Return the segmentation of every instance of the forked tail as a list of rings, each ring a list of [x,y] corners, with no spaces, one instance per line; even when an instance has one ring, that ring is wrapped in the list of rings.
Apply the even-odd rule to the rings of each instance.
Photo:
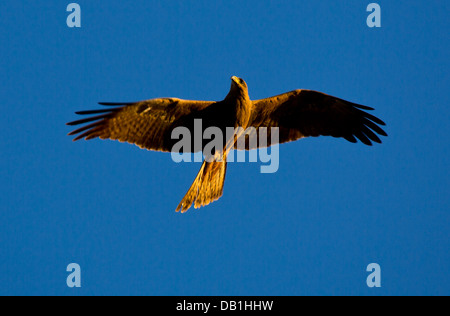
[[[191,207],[194,202],[194,208],[199,208],[207,205],[219,199],[223,194],[223,188],[225,179],[227,164],[225,157],[222,161],[216,161],[210,162],[204,161],[196,178],[188,191],[176,209],[177,213],[180,209],[182,213],[186,212]]]

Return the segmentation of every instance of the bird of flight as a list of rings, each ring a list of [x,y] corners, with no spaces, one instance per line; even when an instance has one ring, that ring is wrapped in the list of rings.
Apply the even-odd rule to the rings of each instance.
[[[202,119],[203,128],[216,127],[224,131],[228,127],[247,129],[277,128],[279,140],[275,141],[258,139],[257,148],[261,142],[265,147],[297,140],[306,137],[329,136],[343,138],[355,144],[359,139],[363,144],[371,146],[373,142],[382,143],[377,135],[388,136],[379,125],[386,125],[383,121],[367,112],[373,108],[349,102],[320,92],[308,90],[296,90],[270,98],[253,101],[249,97],[247,84],[243,79],[233,76],[230,91],[223,101],[197,101],[174,98],[160,98],[132,103],[99,103],[110,108],[99,110],[76,112],[81,115],[96,115],[66,124],[75,125],[90,123],[70,133],[69,135],[78,135],[74,140],[95,138],[117,140],[134,144],[142,148],[156,151],[171,152],[177,140],[172,137],[173,130],[178,127],[185,127],[194,134],[195,121]],[[227,164],[227,154],[232,149],[254,149],[248,144],[243,148],[237,148],[237,139],[243,134],[238,134],[224,140],[224,149],[210,154],[219,159],[205,159],[198,174],[189,190],[175,210],[185,212],[194,204],[195,208],[205,206],[217,200],[222,196]],[[201,149],[195,143],[190,152],[201,151],[205,144],[201,143]]]

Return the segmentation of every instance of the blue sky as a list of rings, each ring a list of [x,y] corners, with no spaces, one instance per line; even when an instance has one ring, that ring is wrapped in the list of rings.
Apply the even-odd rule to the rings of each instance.
[[[382,10],[382,28],[370,29],[366,24],[368,1],[133,1],[79,1],[83,26],[77,30],[66,27],[68,1],[4,1],[0,3],[0,44],[2,152],[0,156],[0,294],[42,295],[435,295],[450,294],[449,195],[449,109],[449,3],[444,1],[378,1]],[[76,119],[74,111],[95,109],[97,101],[130,101],[169,96],[191,99],[220,100],[227,94],[232,74],[246,79],[253,100],[300,88],[317,90],[376,108],[374,114],[386,121],[389,135],[380,146],[369,147],[331,138],[306,139],[280,146],[280,170],[274,174],[261,174],[256,163],[236,163],[229,165],[223,198],[209,207],[182,214],[173,212],[197,174],[200,163],[175,164],[168,154],[145,151],[131,145],[108,141],[72,142],[66,122]],[[82,268],[82,289],[68,289],[66,266],[74,261]],[[379,263],[382,270],[382,289],[367,288],[367,264]]]

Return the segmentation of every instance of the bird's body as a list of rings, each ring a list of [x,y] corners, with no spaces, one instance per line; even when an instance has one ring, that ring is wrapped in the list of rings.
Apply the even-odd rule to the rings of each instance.
[[[206,205],[222,197],[227,164],[226,160],[228,152],[232,149],[253,149],[287,142],[310,136],[326,136],[341,137],[356,144],[357,139],[367,145],[372,145],[371,141],[382,143],[376,134],[388,136],[378,125],[385,125],[384,122],[364,111],[374,109],[356,104],[315,91],[305,90],[297,90],[266,99],[251,101],[245,81],[233,76],[229,93],[223,101],[193,101],[174,98],[162,98],[133,103],[102,103],[100,104],[113,107],[107,110],[100,110],[77,112],[82,115],[101,114],[89,118],[68,123],[69,126],[93,122],[70,133],[69,135],[81,134],[73,140],[98,138],[118,140],[135,144],[142,148],[152,150],[170,152],[177,141],[171,133],[178,127],[183,127],[194,133],[196,121],[202,119],[204,131],[211,127],[219,128],[224,136],[222,149],[207,155],[213,155],[215,159],[211,160],[206,158],[194,182],[176,210],[186,212],[193,204],[197,208]],[[237,148],[237,141],[242,134],[227,136],[226,129],[230,127],[243,131],[250,127],[256,129],[267,128],[267,139],[258,139],[256,146],[245,142],[245,148]],[[191,152],[203,151],[205,143],[192,142]],[[271,128],[276,128],[280,137],[275,141],[270,137]]]
[[[229,93],[223,102],[226,104],[230,104],[234,107],[235,111],[235,122],[229,122],[235,124],[227,126],[233,126],[236,128],[241,127],[245,129],[248,127],[249,122],[251,115],[253,105],[248,93],[248,89],[246,83],[241,79],[236,77],[232,77],[232,85]]]

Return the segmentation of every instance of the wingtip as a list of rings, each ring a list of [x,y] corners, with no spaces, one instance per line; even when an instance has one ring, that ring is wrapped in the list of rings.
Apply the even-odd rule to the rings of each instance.
[[[355,107],[360,109],[370,111],[374,111],[375,109],[371,107],[358,104],[354,104]]]
[[[83,134],[81,135],[80,135],[73,139],[74,143],[75,142],[82,139],[86,137],[87,136]]]
[[[372,141],[378,144],[382,144],[382,142],[379,138],[378,140],[374,140]]]
[[[388,137],[389,136],[384,130],[380,128],[380,130],[377,130],[377,133],[382,136],[384,137]]]

